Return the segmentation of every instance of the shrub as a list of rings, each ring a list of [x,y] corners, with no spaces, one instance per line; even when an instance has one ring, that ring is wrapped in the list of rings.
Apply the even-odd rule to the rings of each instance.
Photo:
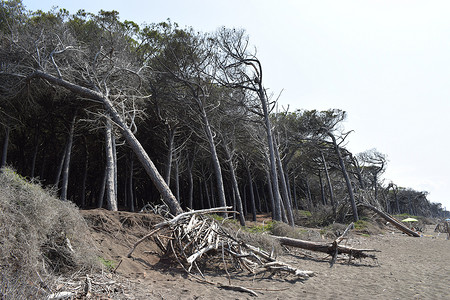
[[[35,182],[31,182],[22,177],[12,170],[4,168],[0,174],[0,295],[6,299],[39,297],[36,291],[40,290],[35,283],[50,279],[54,275],[77,271],[92,268],[97,264],[88,228],[75,205],[69,202],[63,202],[56,198],[51,190],[45,190]]]

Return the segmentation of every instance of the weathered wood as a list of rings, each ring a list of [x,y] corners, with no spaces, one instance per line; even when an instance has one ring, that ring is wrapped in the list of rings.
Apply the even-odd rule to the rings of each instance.
[[[357,258],[371,258],[375,259],[376,257],[373,255],[364,252],[379,252],[378,250],[372,249],[358,249],[351,247],[339,245],[336,241],[332,243],[322,243],[303,240],[285,237],[277,236],[271,236],[279,241],[282,245],[289,246],[319,252],[326,253],[332,256],[336,255],[337,250],[337,254],[342,253]]]
[[[370,209],[386,220],[390,222],[397,228],[401,231],[411,236],[416,237],[420,237],[420,234],[410,229],[399,221],[386,213],[369,204],[364,203],[360,203],[359,205]]]

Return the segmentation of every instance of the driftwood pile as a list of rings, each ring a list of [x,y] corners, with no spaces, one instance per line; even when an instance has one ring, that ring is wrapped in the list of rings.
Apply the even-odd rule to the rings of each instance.
[[[185,212],[154,226],[154,230],[136,242],[127,256],[132,258],[132,253],[139,244],[146,239],[152,237],[161,249],[166,252],[171,252],[184,270],[190,275],[201,281],[212,284],[225,289],[232,289],[249,293],[256,296],[256,292],[243,287],[231,285],[231,276],[229,272],[231,269],[245,271],[255,275],[266,273],[292,275],[299,279],[304,280],[315,274],[311,271],[304,271],[276,259],[271,253],[238,239],[237,233],[223,227],[217,221],[206,214],[221,213],[232,207],[217,208]],[[202,271],[201,265],[212,260],[211,255],[218,259],[221,267],[227,275],[230,285],[225,285],[208,281]],[[165,245],[162,240],[168,241]]]

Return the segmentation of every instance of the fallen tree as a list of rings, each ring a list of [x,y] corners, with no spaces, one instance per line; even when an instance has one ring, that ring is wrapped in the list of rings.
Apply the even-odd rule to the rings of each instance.
[[[367,208],[373,211],[396,227],[396,228],[405,233],[411,236],[416,237],[420,237],[420,234],[412,230],[393,217],[371,205],[366,203],[360,203],[359,206],[362,206]]]
[[[346,229],[343,234],[331,243],[322,243],[303,240],[286,237],[278,236],[271,236],[279,241],[282,245],[294,247],[313,251],[325,253],[329,254],[332,258],[330,264],[332,267],[337,258],[338,254],[344,254],[348,255],[350,261],[353,258],[369,258],[376,259],[376,255],[365,253],[368,252],[379,252],[378,250],[372,249],[357,249],[352,247],[340,245],[340,243],[344,238],[351,228],[353,228],[353,223],[351,223]]]

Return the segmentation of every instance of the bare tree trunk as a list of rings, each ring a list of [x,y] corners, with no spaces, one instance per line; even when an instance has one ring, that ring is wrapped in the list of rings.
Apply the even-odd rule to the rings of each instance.
[[[86,140],[84,141],[85,147],[85,161],[83,174],[81,192],[81,208],[84,208],[86,205],[86,186],[88,171],[89,161],[89,157],[88,146]]]
[[[59,186],[59,183],[63,168],[65,160],[65,159],[67,152],[68,143],[67,141],[63,151],[59,166],[58,167],[57,172],[55,177],[55,181],[54,184],[56,188]]]
[[[235,173],[235,169],[231,155],[231,152],[226,143],[224,143],[224,146],[226,158],[229,166],[231,177],[233,190],[234,200],[236,203],[234,207],[236,208],[239,213],[239,219],[241,226],[245,226],[245,221],[243,208],[242,203],[242,199],[240,195],[238,183],[237,178]]]
[[[31,78],[36,77],[44,79],[50,82],[63,87],[81,96],[91,99],[101,101],[105,106],[107,110],[111,115],[112,119],[119,125],[119,128],[141,163],[154,184],[162,196],[163,200],[168,206],[172,214],[176,215],[183,212],[182,211],[181,207],[165,182],[142,146],[136,138],[133,133],[126,125],[110,100],[101,93],[88,89],[43,72],[39,71],[35,71],[30,77]]]
[[[214,185],[212,177],[210,179],[210,185],[211,195],[211,199],[212,207],[217,207],[216,202],[215,194]]]
[[[194,209],[193,204],[193,197],[194,187],[193,176],[192,171],[194,162],[194,158],[192,157],[193,158],[188,158],[187,167],[188,179],[189,187],[188,198],[188,202],[186,206],[190,209]]]
[[[211,128],[210,124],[203,106],[201,106],[204,129],[209,143],[213,166],[215,173],[216,181],[217,185],[217,189],[219,204],[220,207],[226,207],[226,198],[225,196],[223,180],[221,168],[217,153],[216,147],[213,134]]]
[[[256,219],[256,207],[254,194],[253,187],[253,182],[250,170],[249,164],[246,161],[245,166],[246,168],[249,185],[250,197],[250,201],[252,212],[252,219],[255,223]]]
[[[335,136],[330,132],[326,132],[330,137],[332,140],[335,152],[338,158],[341,169],[342,172],[346,183],[351,205],[353,212],[353,218],[356,223],[359,219],[358,213],[352,187],[350,179],[346,169],[344,161],[340,152],[339,147],[337,144]]]
[[[2,161],[1,159],[0,169],[4,167],[5,167],[7,160],[7,154],[9,142],[10,129],[11,128],[7,127],[5,129],[5,136],[3,144]]]
[[[278,169],[280,173],[281,183],[282,200],[286,211],[286,215],[288,220],[289,225],[294,226],[294,219],[292,209],[290,202],[285,178],[282,164],[278,149],[278,147],[274,147],[276,160],[278,165]]]
[[[107,165],[105,164],[103,175],[103,177],[101,187],[99,194],[99,197],[97,203],[97,208],[101,208],[103,207],[103,203],[105,192],[106,183],[107,179],[108,173]]]
[[[62,175],[63,175],[61,191],[61,200],[66,201],[67,199],[68,182],[69,178],[69,171],[70,165],[71,155],[73,140],[75,123],[76,115],[74,115],[70,126],[68,141],[66,151]]]
[[[262,212],[262,203],[259,192],[258,187],[256,182],[254,182],[255,199],[257,210],[258,212]]]
[[[207,182],[206,178],[204,178],[203,183],[206,196],[208,208],[212,208],[211,199],[209,191],[207,184]]]
[[[130,162],[129,165],[130,169],[129,178],[129,187],[128,185],[129,193],[129,208],[131,212],[135,212],[134,197],[133,178],[134,164],[133,153],[130,153],[130,159],[129,157]]]
[[[307,177],[306,176],[305,180],[307,191],[306,195],[308,200],[308,208],[311,212],[314,206],[314,204],[312,198],[310,187],[309,181]]]
[[[269,150],[269,157],[271,177],[272,182],[273,186],[274,202],[273,211],[273,219],[277,221],[282,221],[281,210],[281,198],[277,172],[274,146],[272,134],[272,130],[269,113],[268,105],[264,90],[261,84],[258,93],[263,111],[265,124],[267,135],[267,139]]]
[[[168,149],[167,160],[166,164],[165,177],[164,179],[167,185],[170,186],[171,172],[173,158],[174,140],[176,132],[176,129],[172,129],[170,128],[168,132],[169,136],[168,137]]]
[[[334,214],[336,214],[336,207],[334,199],[333,185],[332,187],[331,181],[328,170],[328,168],[323,152],[321,152],[322,160],[324,167],[325,172],[328,186],[330,198],[330,202],[333,208]]]
[[[180,192],[180,184],[179,175],[180,177],[179,170],[179,154],[177,154],[177,156],[175,160],[175,191],[176,199],[178,199],[178,202],[181,203]]]
[[[106,182],[106,189],[107,209],[113,211],[118,211],[117,204],[117,198],[115,186],[115,166],[113,138],[112,127],[112,123],[110,119],[106,119],[106,130],[105,139],[106,161],[106,167],[107,171]]]
[[[38,130],[37,128],[35,134],[34,145],[35,145],[33,153],[31,169],[30,173],[30,177],[33,178],[35,176],[36,162],[39,149],[39,143]]]
[[[318,175],[320,184],[321,192],[322,201],[323,205],[326,205],[327,203],[326,199],[325,190],[323,182],[322,174],[320,170],[319,169],[319,173]]]
[[[113,154],[113,164],[114,170],[113,168],[114,174],[113,172],[114,178],[114,189],[116,205],[117,207],[118,188],[118,166],[117,153],[116,140],[113,130],[111,133],[111,138]]]
[[[297,211],[299,210],[299,208],[297,198],[297,193],[296,186],[295,175],[294,173],[293,180],[293,192],[294,204]]]
[[[272,218],[274,219],[273,215],[274,213],[274,199],[273,190],[273,186],[271,182],[271,177],[269,171],[266,169],[265,169],[267,181],[268,186],[269,196],[271,206],[272,214]]]

